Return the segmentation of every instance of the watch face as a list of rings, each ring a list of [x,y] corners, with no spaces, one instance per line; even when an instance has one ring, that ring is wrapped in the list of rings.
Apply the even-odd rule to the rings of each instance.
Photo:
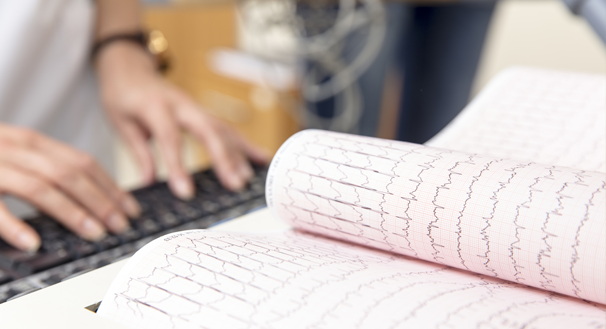
[[[168,42],[164,35],[161,31],[157,30],[153,30],[148,34],[147,44],[147,48],[150,53],[155,56],[159,72],[166,73],[170,66],[170,60],[168,51]]]
[[[149,50],[152,54],[156,55],[160,54],[164,52],[168,49],[168,42],[164,35],[161,31],[157,30],[153,30],[149,33],[149,37],[148,41],[147,46]]]

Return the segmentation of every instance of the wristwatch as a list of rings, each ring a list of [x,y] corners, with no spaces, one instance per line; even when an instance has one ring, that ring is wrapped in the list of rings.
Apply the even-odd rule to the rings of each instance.
[[[146,44],[147,49],[156,59],[158,65],[158,69],[162,72],[167,71],[170,66],[170,57],[168,51],[168,47],[169,45],[167,40],[162,32],[158,30],[153,30],[149,32]]]
[[[108,45],[117,41],[125,41],[132,42],[141,46],[149,52],[156,60],[159,71],[164,72],[169,68],[170,60],[168,49],[168,42],[163,33],[158,30],[153,30],[148,33],[143,32],[115,34],[107,37],[95,43],[91,52],[91,58],[95,58],[102,49]]]

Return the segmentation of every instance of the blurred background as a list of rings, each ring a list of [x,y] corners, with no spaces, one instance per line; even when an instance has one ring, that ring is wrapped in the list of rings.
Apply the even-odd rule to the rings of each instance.
[[[600,73],[606,74],[606,46],[582,17],[574,16],[560,0],[510,0],[490,1],[418,0],[413,2],[369,0],[171,0],[144,1],[146,28],[159,32],[159,46],[166,49],[169,66],[165,74],[170,81],[186,90],[209,112],[233,126],[242,134],[273,154],[286,139],[300,129],[316,128],[423,143],[441,129],[502,69],[516,65]],[[122,186],[131,187],[138,183],[137,165],[121,143],[117,140],[118,181]],[[209,165],[205,151],[186,135],[184,154],[188,169],[195,170]],[[159,167],[159,173],[162,177],[166,169]]]

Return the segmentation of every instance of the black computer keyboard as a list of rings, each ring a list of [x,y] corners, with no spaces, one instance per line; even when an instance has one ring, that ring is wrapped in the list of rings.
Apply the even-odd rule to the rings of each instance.
[[[142,214],[139,219],[131,221],[131,229],[119,235],[110,234],[98,242],[89,242],[81,239],[52,219],[43,215],[26,220],[40,234],[42,241],[40,250],[34,254],[17,250],[0,240],[0,303],[48,286],[111,263],[129,256],[154,238],[172,232],[181,230],[206,228],[218,222],[241,215],[265,205],[265,185],[266,169],[256,167],[255,176],[242,192],[230,192],[221,186],[211,169],[193,175],[196,186],[196,195],[192,200],[182,201],[173,196],[164,182],[133,191],[133,194],[141,204]]]

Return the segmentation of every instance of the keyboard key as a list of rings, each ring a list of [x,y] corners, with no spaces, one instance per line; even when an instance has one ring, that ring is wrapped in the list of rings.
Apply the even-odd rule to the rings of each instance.
[[[111,261],[107,259],[103,259],[99,261],[94,265],[98,268],[111,264]]]
[[[165,209],[157,209],[158,221],[158,222],[162,227],[166,229],[175,227],[176,226],[182,222],[172,213]]]
[[[141,218],[131,221],[131,223],[132,227],[142,233],[142,235],[147,236],[159,232],[162,228],[153,220],[149,218]]]
[[[214,202],[210,200],[199,200],[197,204],[199,208],[209,213],[215,213],[221,209],[221,206],[216,202]]]
[[[188,220],[192,220],[198,218],[203,215],[203,211],[201,211],[201,210],[191,206],[186,203],[179,200],[175,200],[172,204],[172,208],[175,212],[175,213],[183,218]]]
[[[0,270],[0,284],[3,284],[7,282],[12,281],[12,276],[5,272]]]
[[[224,208],[230,208],[238,204],[238,201],[236,197],[232,195],[224,194],[222,195],[218,195],[217,198],[218,203]]]
[[[125,244],[125,243],[137,240],[141,237],[141,233],[131,228],[131,229],[128,230],[116,236],[120,241],[121,244]]]
[[[94,242],[94,245],[97,251],[102,251],[110,249],[119,245],[120,244],[120,240],[115,236],[111,235],[106,235],[104,238],[98,241]]]
[[[42,280],[45,283],[49,285],[52,285],[58,283],[62,281],[62,277],[58,275],[54,274],[56,275],[52,275]]]
[[[59,249],[43,253],[37,253],[32,257],[26,260],[22,261],[14,266],[14,269],[19,275],[24,276],[46,269],[60,265],[72,260],[71,256],[66,249]]]
[[[205,179],[199,179],[195,181],[196,185],[196,188],[202,193],[211,194],[216,193],[219,189],[220,191],[220,184],[211,180]]]
[[[68,248],[75,260],[92,254],[97,250],[94,244],[90,242],[82,240],[74,236],[72,236],[67,240]]]

